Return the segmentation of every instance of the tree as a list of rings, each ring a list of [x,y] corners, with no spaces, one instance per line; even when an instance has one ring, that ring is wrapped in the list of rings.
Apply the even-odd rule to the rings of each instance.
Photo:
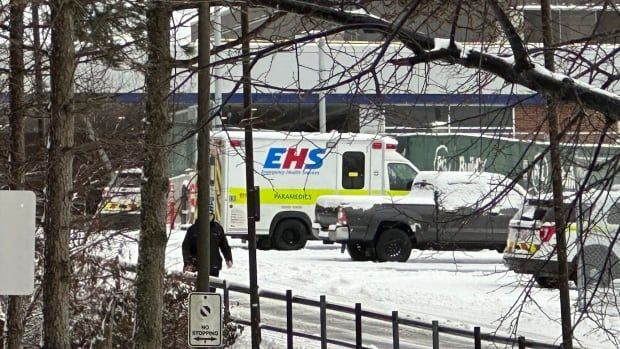
[[[52,0],[49,5],[51,9],[51,41],[52,47],[50,55],[51,105],[50,115],[49,170],[47,180],[47,197],[45,225],[45,267],[43,285],[44,346],[52,348],[70,348],[69,314],[68,309],[71,274],[71,263],[69,253],[69,240],[71,216],[71,194],[73,179],[74,116],[73,111],[75,60],[74,35],[74,19],[75,3],[61,0]]]
[[[24,129],[25,111],[26,107],[24,99],[24,82],[25,72],[23,42],[24,28],[23,12],[26,6],[25,1],[18,0],[10,2],[10,75],[9,79],[10,101],[10,123],[11,131],[10,140],[9,187],[13,190],[25,190],[25,146]],[[8,321],[7,348],[12,349],[18,349],[22,347],[22,343],[24,331],[24,306],[27,298],[18,296],[10,296],[7,314]]]
[[[143,169],[145,179],[141,188],[142,206],[138,264],[135,284],[137,304],[135,342],[136,348],[160,348],[162,344],[162,316],[164,285],[164,264],[167,239],[165,222],[166,206],[166,196],[168,191],[167,164],[167,137],[171,124],[169,113],[168,98],[170,87],[171,60],[170,55],[170,9],[166,2],[150,1],[147,6],[146,14],[147,22],[147,58],[145,74],[145,96],[146,119],[144,142],[145,146],[145,155]]]

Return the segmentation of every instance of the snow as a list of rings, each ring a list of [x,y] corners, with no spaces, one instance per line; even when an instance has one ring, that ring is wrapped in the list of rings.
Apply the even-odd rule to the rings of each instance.
[[[554,80],[561,82],[569,81],[574,84],[584,89],[589,90],[593,93],[601,94],[617,101],[620,103],[620,96],[611,92],[593,86],[585,82],[578,80],[572,78],[566,75],[550,71],[541,65],[534,62],[534,70],[541,75],[549,77]]]
[[[434,47],[432,51],[437,51],[441,49],[449,49],[450,45],[450,39],[440,38],[434,38]],[[457,42],[455,42],[456,47],[459,51],[463,51],[463,48],[461,44]]]
[[[257,251],[258,275],[258,284],[261,289],[283,293],[290,288],[294,294],[318,300],[320,295],[326,295],[327,301],[352,306],[357,302],[362,303],[363,308],[388,314],[393,310],[398,310],[401,316],[426,321],[438,320],[440,324],[471,330],[475,326],[481,326],[482,332],[495,332],[499,335],[511,335],[515,309],[505,322],[501,322],[502,317],[510,313],[514,305],[522,303],[524,291],[528,289],[529,277],[510,272],[502,265],[502,255],[494,251],[464,252],[443,252],[414,250],[408,262],[400,263],[352,262],[347,254],[341,254],[339,245],[324,245],[320,242],[310,241],[305,249],[297,251]],[[531,339],[557,344],[561,336],[558,291],[533,287],[521,310],[517,333]],[[240,240],[230,240],[233,254],[234,266],[230,269],[223,269],[220,275],[228,281],[245,285],[249,284],[248,250]],[[579,340],[581,348],[616,348],[614,344],[609,342],[606,335],[590,320],[581,320],[575,329],[575,338]],[[180,230],[171,232],[167,250],[166,269],[178,272],[182,270],[181,244],[185,233]],[[281,334],[266,334],[262,348],[284,348],[287,342]],[[606,328],[614,330],[620,329],[620,317],[617,312],[605,318]],[[249,347],[250,330],[246,328],[235,348]],[[574,320],[579,314],[574,311],[578,292],[571,288],[572,312]],[[129,255],[134,264],[137,259],[137,246]],[[233,292],[230,296],[244,299],[248,297]],[[232,308],[233,314],[241,309]]]
[[[351,14],[358,15],[362,15],[371,17],[377,19],[382,19],[379,16],[372,14],[361,8],[353,10],[345,10],[344,12]]]

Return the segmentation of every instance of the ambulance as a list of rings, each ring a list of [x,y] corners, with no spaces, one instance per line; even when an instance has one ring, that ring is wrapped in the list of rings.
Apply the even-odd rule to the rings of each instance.
[[[275,248],[281,250],[291,250],[303,248],[307,240],[313,238],[311,230],[317,198],[322,195],[406,195],[419,169],[397,152],[397,141],[392,137],[376,135],[347,133],[320,133],[265,131],[253,131],[254,180],[260,191],[260,219],[256,222],[257,238],[257,247],[263,249]],[[247,238],[247,206],[244,131],[222,131],[211,134],[211,194],[216,218],[230,237]]]

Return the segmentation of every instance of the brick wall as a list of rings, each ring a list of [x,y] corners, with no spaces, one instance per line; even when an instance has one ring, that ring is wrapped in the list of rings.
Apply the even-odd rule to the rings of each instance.
[[[579,106],[572,104],[562,104],[559,108],[560,130],[568,129],[563,141],[568,142],[591,143],[598,143],[602,131],[605,123],[603,116],[601,114],[593,112],[583,112]],[[548,140],[548,125],[546,121],[545,105],[520,105],[515,108],[515,126],[517,138],[525,139]],[[611,143],[615,142],[619,127],[615,124],[609,129],[608,134],[605,139],[605,143]],[[578,116],[578,121],[570,127],[567,126],[571,118],[576,115]]]

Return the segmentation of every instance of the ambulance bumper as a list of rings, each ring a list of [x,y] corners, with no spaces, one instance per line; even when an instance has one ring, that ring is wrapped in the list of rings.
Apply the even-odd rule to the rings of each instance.
[[[321,226],[317,223],[313,223],[312,228],[312,233],[316,239],[320,240],[324,240],[334,242],[347,242],[349,239],[349,227],[347,226],[337,224],[328,226],[327,230],[321,228]]]

